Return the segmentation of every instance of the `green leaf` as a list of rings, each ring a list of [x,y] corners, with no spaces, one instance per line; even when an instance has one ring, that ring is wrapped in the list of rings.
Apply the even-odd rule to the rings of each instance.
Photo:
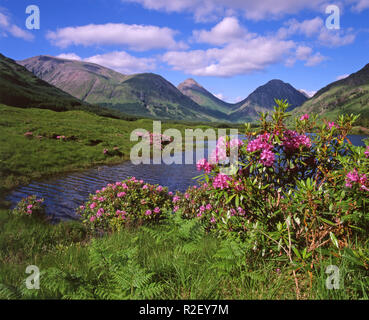
[[[333,233],[331,231],[330,233],[330,237],[333,244],[338,248],[339,248],[338,240],[337,239]]]

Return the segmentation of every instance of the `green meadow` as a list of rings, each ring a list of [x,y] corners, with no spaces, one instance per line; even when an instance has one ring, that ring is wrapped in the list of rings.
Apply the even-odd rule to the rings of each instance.
[[[58,112],[42,109],[24,109],[0,105],[0,183],[2,193],[20,184],[26,184],[32,179],[36,179],[77,170],[82,170],[92,166],[107,164],[115,164],[129,159],[131,147],[138,142],[130,142],[130,135],[133,130],[140,128],[152,131],[153,122],[149,119],[144,119],[133,121],[129,121],[100,116],[84,111],[74,111]],[[162,123],[162,131],[172,127],[184,133],[185,129],[189,127],[187,123],[173,122]],[[209,125],[192,125],[193,128],[209,128]],[[24,134],[28,132],[33,133],[29,138]],[[103,154],[104,149],[109,151],[108,155]],[[65,139],[57,139],[58,136],[65,136]]]

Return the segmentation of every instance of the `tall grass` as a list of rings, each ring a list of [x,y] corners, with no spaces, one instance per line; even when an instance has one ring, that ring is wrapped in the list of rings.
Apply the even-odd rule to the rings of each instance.
[[[93,239],[88,237],[81,224],[77,222],[48,225],[33,219],[16,218],[3,211],[1,215],[1,226],[0,241],[1,245],[0,298],[73,299],[234,299],[295,299],[294,284],[291,270],[285,261],[265,260],[261,254],[250,252],[242,242],[222,239],[206,233],[199,222],[184,220],[175,215],[165,224],[124,230]],[[326,257],[319,266],[315,266],[312,276],[301,271],[298,275],[301,287],[302,299],[368,299],[368,288],[367,271],[344,257],[344,252],[338,257],[322,252]],[[26,266],[32,264],[38,266],[41,272],[40,283],[40,290],[27,290],[24,283]],[[326,285],[327,275],[324,270],[328,264],[335,264],[341,269],[341,286],[339,290],[327,290]]]

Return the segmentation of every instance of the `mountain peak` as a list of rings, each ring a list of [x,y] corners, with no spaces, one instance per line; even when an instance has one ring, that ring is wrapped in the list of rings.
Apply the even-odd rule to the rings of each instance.
[[[194,88],[192,87],[204,88],[201,85],[192,78],[189,78],[187,79],[178,85],[179,90],[181,88]]]

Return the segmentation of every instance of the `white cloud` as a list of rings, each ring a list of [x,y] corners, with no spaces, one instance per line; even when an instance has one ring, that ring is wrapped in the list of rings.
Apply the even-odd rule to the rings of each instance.
[[[353,3],[352,10],[352,11],[360,13],[361,12],[364,10],[369,9],[369,0],[351,0],[350,3]]]
[[[337,47],[347,45],[352,43],[356,40],[356,35],[352,29],[345,29],[331,30],[326,27],[324,21],[319,17],[309,20],[305,20],[300,22],[295,19],[291,19],[286,22],[284,27],[280,28],[277,33],[277,36],[283,39],[287,38],[293,35],[303,35],[309,38],[317,39],[318,43],[325,46],[332,47]]]
[[[238,19],[234,17],[226,17],[209,31],[205,30],[197,30],[193,31],[193,38],[196,42],[205,43],[216,45],[220,45],[232,42],[247,39],[255,35],[249,34],[246,29],[240,26]]]
[[[335,79],[338,80],[336,81],[341,80],[346,78],[351,75],[349,74],[344,74],[339,76]]]
[[[32,41],[34,39],[34,35],[31,33],[22,29],[16,25],[11,23],[11,19],[5,14],[0,12],[0,31],[1,35],[6,36],[10,34],[11,35],[17,38],[20,38],[28,41]]]
[[[155,69],[155,60],[151,58],[138,58],[131,55],[123,51],[115,51],[109,53],[98,55],[83,59],[84,61],[93,63],[98,64],[122,73],[127,74],[146,72]]]
[[[298,60],[303,61],[305,61],[305,66],[311,67],[319,64],[323,61],[327,59],[327,57],[323,56],[320,52],[314,53],[312,48],[307,46],[297,46],[294,56],[290,56],[286,61],[286,65],[289,66],[293,66]]]
[[[303,89],[298,90],[303,93],[310,98],[314,96],[317,91],[311,91]]]
[[[306,9],[310,9],[322,11],[322,5],[328,2],[325,0],[281,0],[277,1],[273,0],[264,0],[260,1],[250,0],[122,0],[122,2],[132,2],[141,4],[144,8],[169,12],[188,12],[193,13],[196,20],[201,21],[214,19],[218,17],[226,15],[228,13],[239,13],[252,20],[258,20],[274,18],[297,13],[302,10]]]
[[[258,37],[248,41],[231,43],[222,48],[213,48],[206,50],[180,51],[170,51],[163,55],[162,59],[176,70],[180,70],[188,74],[200,76],[213,76],[228,77],[243,74],[248,74],[265,69],[269,65],[283,61],[286,56],[290,55],[290,51],[295,45],[293,41],[285,41],[274,38]]]
[[[221,93],[217,93],[219,94],[215,94],[213,95],[219,99],[224,101],[225,100],[225,96]]]
[[[75,60],[79,61],[83,59],[82,58],[76,54],[74,53],[63,53],[56,56],[58,58],[71,60]]]
[[[81,45],[85,46],[98,45],[116,45],[127,46],[130,50],[142,51],[154,49],[182,49],[186,46],[180,42],[178,43],[173,39],[177,31],[165,27],[161,28],[156,26],[146,25],[134,25],[107,23],[109,24],[99,25],[92,24],[84,26],[69,27],[58,29],[54,32],[50,30],[47,34],[47,38],[56,46],[63,48],[73,45]]]
[[[155,59],[151,58],[138,58],[131,55],[123,51],[108,52],[110,53],[101,54],[85,58],[81,58],[81,57],[74,53],[63,53],[56,56],[58,58],[72,60],[83,61],[97,64],[111,69],[121,73],[126,74],[140,73],[150,71],[156,69]]]

